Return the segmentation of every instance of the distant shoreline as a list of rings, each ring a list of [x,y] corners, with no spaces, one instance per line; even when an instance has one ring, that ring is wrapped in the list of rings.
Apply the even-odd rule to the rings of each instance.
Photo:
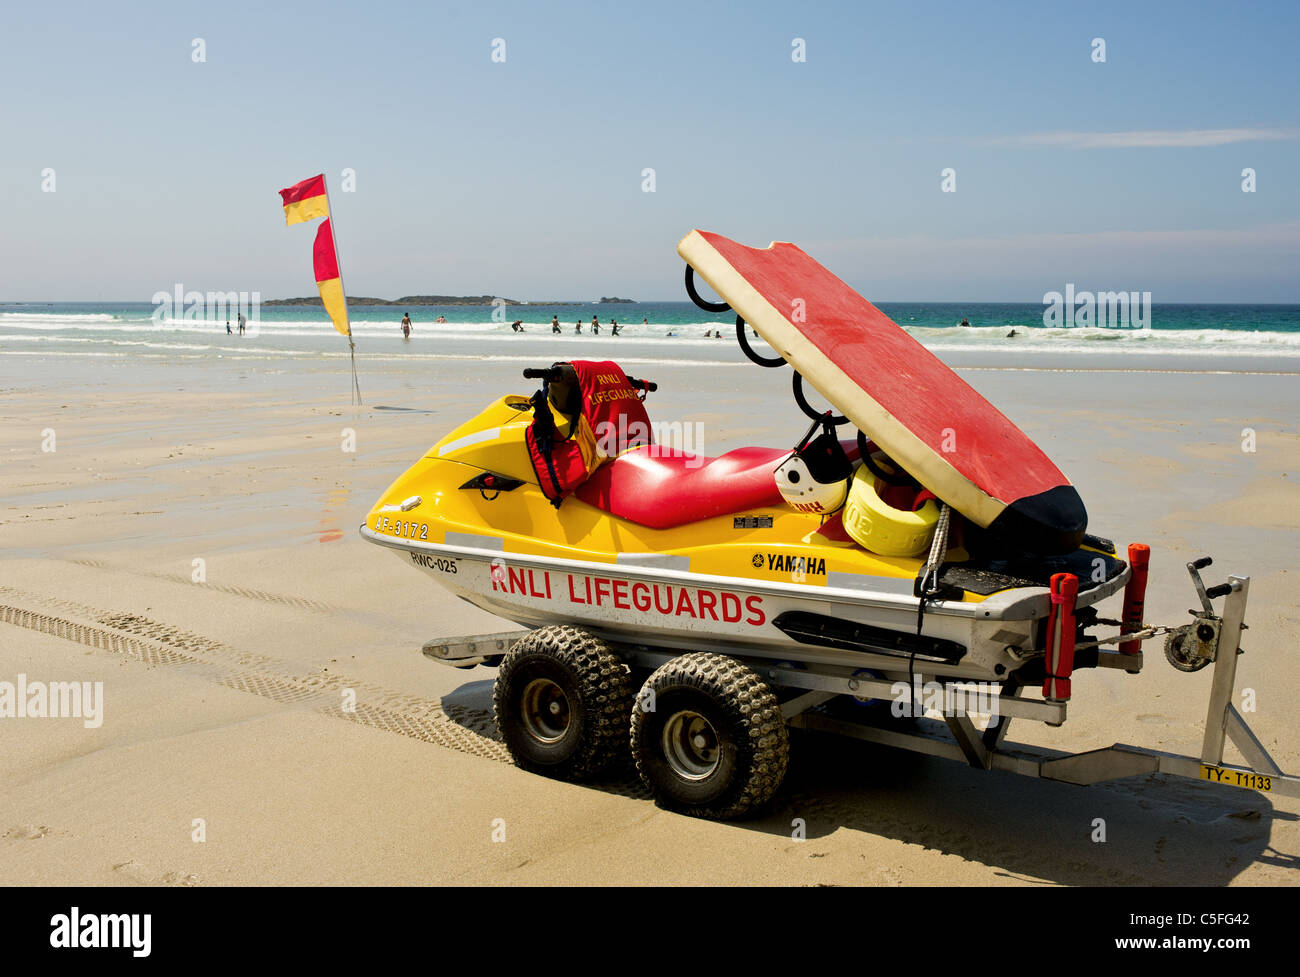
[[[509,306],[533,305],[546,306],[578,306],[592,304],[639,304],[634,300],[612,297],[603,297],[596,303],[580,301],[534,300],[523,301],[487,295],[475,296],[413,295],[391,300],[373,297],[347,296],[347,303],[354,306],[489,306],[499,302]],[[293,298],[262,300],[261,306],[302,306],[323,307],[319,296],[306,296]]]

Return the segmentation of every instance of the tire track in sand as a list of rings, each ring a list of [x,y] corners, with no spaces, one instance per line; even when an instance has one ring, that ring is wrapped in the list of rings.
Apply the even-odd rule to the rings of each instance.
[[[197,586],[231,595],[274,604],[330,613],[340,610],[327,603],[296,595],[280,594],[249,588],[210,582],[196,585],[189,575],[177,573],[170,573],[110,565],[102,561],[90,559],[69,560],[73,565],[119,573],[123,573]]]
[[[46,609],[42,611],[12,603],[0,603],[0,622],[16,626],[156,666],[171,665],[189,666],[219,685],[286,705],[311,705],[319,713],[500,762],[509,762],[509,754],[498,738],[491,712],[459,706],[444,707],[440,701],[402,694],[339,674],[297,675],[286,664],[258,654],[241,651],[219,641],[134,614],[97,608],[69,600],[26,593],[10,587],[0,587],[0,596]],[[341,693],[348,688],[356,691],[356,712],[344,712]]]

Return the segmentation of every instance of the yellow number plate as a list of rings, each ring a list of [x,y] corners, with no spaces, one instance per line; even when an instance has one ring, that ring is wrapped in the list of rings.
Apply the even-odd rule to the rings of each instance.
[[[1269,793],[1272,789],[1271,776],[1249,773],[1203,764],[1200,769],[1200,777],[1211,782],[1220,783]]]

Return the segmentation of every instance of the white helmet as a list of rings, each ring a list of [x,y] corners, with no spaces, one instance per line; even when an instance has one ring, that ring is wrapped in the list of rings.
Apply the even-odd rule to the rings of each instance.
[[[853,473],[852,466],[835,435],[833,426],[825,425],[822,433],[815,438],[808,440],[821,422],[817,421],[803,440],[775,471],[775,481],[784,500],[797,511],[813,514],[830,514],[841,508],[847,498],[850,480]]]

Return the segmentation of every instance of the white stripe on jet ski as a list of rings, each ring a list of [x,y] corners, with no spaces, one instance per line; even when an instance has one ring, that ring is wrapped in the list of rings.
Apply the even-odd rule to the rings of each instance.
[[[500,434],[500,428],[477,432],[457,439],[442,446],[437,453],[439,457],[468,446],[486,441],[497,439]]]
[[[616,555],[616,565],[625,566],[643,566],[684,571],[690,571],[690,557],[668,554],[646,553],[627,553],[621,552]]]
[[[476,534],[455,532],[448,531],[445,535],[446,545],[498,551],[504,551],[504,540],[500,537],[493,537]]]
[[[872,576],[832,570],[827,576],[827,586],[849,590],[859,590],[880,593],[892,593],[913,596],[914,582],[913,578],[893,578]]]

